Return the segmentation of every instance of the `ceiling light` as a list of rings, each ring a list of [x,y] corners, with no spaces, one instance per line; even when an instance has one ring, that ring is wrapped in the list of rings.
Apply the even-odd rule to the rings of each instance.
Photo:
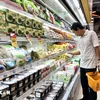
[[[81,23],[83,25],[87,25],[84,15],[81,8],[78,0],[66,0],[66,1],[69,5],[77,17]]]

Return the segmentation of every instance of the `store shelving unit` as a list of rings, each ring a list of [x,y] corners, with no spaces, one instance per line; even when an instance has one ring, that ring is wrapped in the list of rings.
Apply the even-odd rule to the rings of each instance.
[[[68,100],[73,98],[75,94],[75,91],[77,87],[79,80],[79,68],[75,75],[72,79],[70,83],[66,89],[65,90],[61,98],[61,100]]]
[[[41,39],[42,41],[47,42],[64,42],[75,43],[75,40],[66,40],[56,39],[42,38]],[[0,35],[0,43],[3,42],[11,42],[10,37],[11,36],[6,36]],[[25,38],[27,37],[17,37],[17,41],[20,42],[24,42],[25,40],[25,42],[29,41]],[[30,38],[32,42],[33,41],[37,41],[39,39],[37,38]]]
[[[51,55],[42,59],[38,60],[34,62],[32,62],[28,64],[24,65],[26,66],[21,67],[17,67],[11,70],[7,71],[4,72],[0,74],[0,78],[2,79],[6,77],[10,76],[14,74],[16,74],[27,69],[29,69],[33,67],[37,66],[48,60],[55,58],[60,55],[66,53],[66,51],[62,51],[62,52],[54,54]]]
[[[2,80],[2,79],[10,76],[14,74],[16,74],[27,69],[29,69],[33,67],[37,66],[48,60],[58,57],[58,56],[63,54],[67,52],[65,51],[61,51],[61,52],[50,55],[44,58],[38,60],[34,62],[30,62],[30,63],[25,65],[21,67],[17,66],[17,67],[11,70],[3,72],[4,73],[0,73],[0,80]],[[31,19],[38,20],[43,23],[43,24],[53,28],[61,30],[66,32],[72,34],[71,32],[67,31],[64,29],[51,23],[44,20],[38,17],[34,16],[33,15],[21,10],[16,8],[17,7],[11,6],[8,4],[2,1],[0,1],[0,6],[8,9],[15,12],[27,17]],[[49,79],[49,77],[62,68],[67,62],[64,63],[60,66],[62,67],[59,67],[44,78],[33,87],[26,92],[21,96],[16,99],[18,100],[22,100],[31,93],[32,93],[33,90],[41,84],[42,84],[43,81]],[[67,99],[69,96],[75,82],[78,77],[78,72],[77,72],[70,84],[67,88],[64,93],[64,98],[63,96],[62,100],[67,100]],[[49,42],[66,42],[75,43],[74,39],[73,41],[68,40],[54,39],[41,38],[42,41]],[[5,42],[9,42],[7,43],[11,42],[10,37],[8,36],[2,36],[1,34],[0,39],[0,43]],[[28,40],[24,37],[17,37],[17,41],[20,42],[28,42]],[[31,38],[31,41],[36,41],[39,39],[37,38]]]
[[[41,22],[45,25],[47,25],[53,28],[58,29],[64,31],[65,31],[72,34],[73,36],[74,34],[69,31],[66,30],[61,27],[58,26],[49,22],[45,21],[45,20],[38,17],[34,16],[33,15],[21,10],[16,8],[17,7],[11,6],[8,4],[2,1],[0,1],[0,6],[4,8],[6,8],[14,12],[18,13],[31,19],[37,20]]]
[[[61,67],[57,68],[44,78],[34,86],[26,92],[21,96],[16,99],[18,100],[22,100],[26,97],[32,93],[33,93],[34,89],[35,89],[41,85],[44,81],[49,79],[50,77],[51,76],[55,74],[53,73],[55,73],[59,70],[66,64],[69,62],[65,62],[63,63],[62,63]],[[69,82],[65,85],[67,86],[67,85]]]

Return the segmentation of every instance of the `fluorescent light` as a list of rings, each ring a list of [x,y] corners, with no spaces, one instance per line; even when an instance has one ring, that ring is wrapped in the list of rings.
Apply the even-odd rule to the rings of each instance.
[[[63,14],[64,12],[63,17],[65,15],[69,17],[69,20],[66,20],[70,22],[71,20],[71,24],[76,21],[71,15],[65,8],[58,0],[53,0],[54,3],[55,1],[55,5],[56,3],[62,12]]]
[[[78,0],[66,0],[66,1],[69,5],[77,17],[81,23],[82,25],[86,25],[87,24],[83,13]]]
[[[60,0],[43,0],[47,5],[55,11],[57,15],[66,21],[70,24],[71,24],[77,20],[73,17],[75,16],[70,15],[72,14],[68,12],[70,11],[66,10],[68,9],[64,7],[60,2]]]
[[[81,24],[86,24],[86,21],[84,15],[80,6],[78,0],[73,0],[75,6],[78,11],[80,16],[81,16],[81,19],[78,20],[81,20]]]

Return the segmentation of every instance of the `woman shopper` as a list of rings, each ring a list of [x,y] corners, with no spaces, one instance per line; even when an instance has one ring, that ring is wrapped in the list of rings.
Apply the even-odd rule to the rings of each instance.
[[[83,98],[79,100],[97,100],[97,92],[93,91],[88,85],[88,82],[86,74],[88,72],[92,72],[96,71],[97,61],[100,61],[100,52],[99,43],[97,35],[94,31],[86,30],[84,28],[80,23],[73,23],[72,27],[71,28],[71,29],[76,36],[80,36],[78,43],[79,51],[73,52],[69,54],[75,55],[79,55],[81,56],[80,67],[80,75],[81,83],[83,94]]]

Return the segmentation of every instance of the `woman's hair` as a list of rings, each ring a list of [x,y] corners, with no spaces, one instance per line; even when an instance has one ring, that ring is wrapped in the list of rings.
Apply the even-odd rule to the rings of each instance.
[[[72,24],[71,29],[72,30],[78,31],[76,30],[80,29],[84,29],[84,27],[79,23],[76,22]]]

